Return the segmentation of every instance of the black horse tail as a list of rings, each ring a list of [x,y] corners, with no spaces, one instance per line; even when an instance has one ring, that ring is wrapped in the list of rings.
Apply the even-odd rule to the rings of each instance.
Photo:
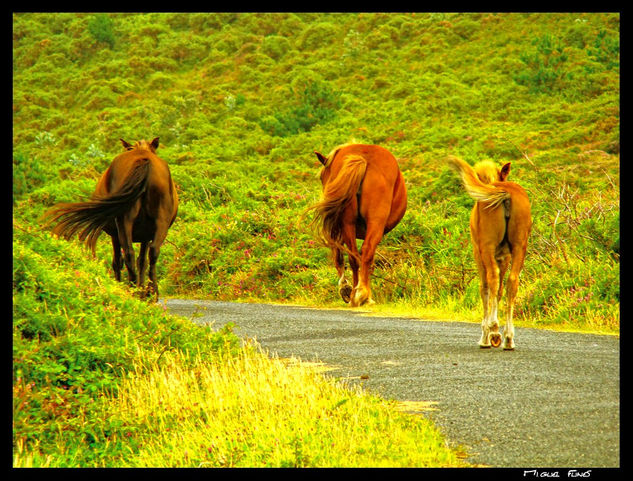
[[[94,195],[91,200],[74,203],[61,203],[56,205],[44,214],[44,219],[49,219],[45,225],[56,224],[52,232],[68,240],[79,231],[79,240],[85,241],[94,254],[97,240],[105,226],[128,211],[146,191],[150,164],[148,159],[138,159],[118,190],[103,196]]]

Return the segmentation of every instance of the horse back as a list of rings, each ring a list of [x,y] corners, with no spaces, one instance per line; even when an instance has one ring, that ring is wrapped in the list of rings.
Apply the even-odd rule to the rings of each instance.
[[[175,218],[178,202],[178,197],[168,164],[162,159],[150,151],[138,151],[144,153],[149,161],[149,166],[147,191],[144,199],[145,203],[145,210],[149,216],[155,218],[162,217],[169,218],[169,226]]]

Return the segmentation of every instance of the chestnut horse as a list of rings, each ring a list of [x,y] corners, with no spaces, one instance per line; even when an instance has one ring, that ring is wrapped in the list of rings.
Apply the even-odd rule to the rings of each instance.
[[[47,224],[56,223],[53,233],[68,239],[79,231],[79,239],[86,242],[94,254],[98,237],[103,230],[111,237],[113,249],[112,267],[117,281],[121,280],[122,252],[130,283],[143,287],[147,256],[149,259],[149,289],[158,297],[155,269],[161,246],[165,239],[169,228],[177,217],[178,197],[167,163],[155,154],[160,140],[156,137],[151,143],[144,140],[138,141],[133,145],[121,139],[125,152],[117,156],[99,180],[91,200],[83,202],[57,204],[44,215],[50,219]],[[132,242],[141,242],[137,266]]]
[[[322,200],[308,209],[316,211],[312,223],[317,226],[319,235],[324,244],[332,249],[335,265],[339,278],[338,285],[340,294],[344,301],[356,307],[366,303],[373,303],[370,285],[370,276],[376,249],[383,236],[394,228],[404,216],[407,204],[407,197],[404,179],[394,156],[387,149],[375,145],[345,144],[335,148],[327,157],[315,152],[323,167],[320,174],[323,190]],[[353,283],[351,287],[345,277],[344,251],[348,254],[353,276]],[[356,239],[364,240],[359,256]]]
[[[507,283],[507,312],[504,333],[504,349],[511,350],[515,347],[514,337],[513,312],[518,286],[519,275],[525,260],[528,239],[532,225],[530,201],[524,189],[517,184],[506,180],[510,172],[510,163],[506,163],[500,170],[492,161],[480,162],[473,167],[462,160],[451,156],[448,160],[461,176],[466,191],[476,202],[471,214],[470,229],[474,255],[480,277],[480,294],[482,299],[484,314],[482,324],[482,334],[479,344],[481,348],[498,347],[501,343],[501,337],[497,315],[499,302],[502,296],[503,278],[511,262],[511,267]]]

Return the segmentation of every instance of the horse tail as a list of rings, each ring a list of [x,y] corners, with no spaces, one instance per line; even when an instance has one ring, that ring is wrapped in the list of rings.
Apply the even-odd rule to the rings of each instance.
[[[320,201],[307,210],[315,210],[315,215],[312,221],[313,226],[317,226],[317,235],[326,246],[347,250],[342,243],[342,217],[345,210],[353,198],[358,192],[366,171],[367,161],[360,155],[349,155],[342,159],[342,166],[337,176],[326,184]]]
[[[466,191],[474,201],[486,203],[486,208],[494,209],[511,197],[510,193],[500,187],[485,183],[480,180],[475,171],[470,165],[463,160],[453,156],[449,156],[448,160],[450,164],[460,175]]]
[[[43,217],[48,220],[45,225],[56,224],[52,232],[68,240],[79,231],[79,240],[85,241],[94,254],[97,240],[105,226],[116,218],[126,213],[138,200],[146,190],[150,165],[149,159],[145,158],[136,160],[136,165],[131,169],[120,187],[115,191],[106,195],[93,195],[92,199],[84,202],[58,204],[45,213]]]

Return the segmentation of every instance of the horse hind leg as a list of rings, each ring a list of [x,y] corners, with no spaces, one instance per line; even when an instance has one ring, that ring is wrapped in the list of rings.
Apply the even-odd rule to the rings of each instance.
[[[147,264],[148,252],[149,242],[142,242],[137,260],[138,278],[138,286],[143,288],[145,281],[145,272]]]
[[[341,281],[339,278],[339,289],[342,296],[344,294],[349,297],[348,301],[352,307],[356,306],[355,301],[359,275],[359,255],[356,243],[356,237],[355,222],[348,222],[343,224],[342,233],[342,237],[343,243],[348,247],[348,256],[350,267],[352,271],[352,287],[348,284],[346,279],[344,279],[341,288]],[[344,270],[344,260],[343,253],[340,251],[341,257],[340,255],[341,264]]]
[[[481,277],[480,286],[480,295],[482,300],[483,310],[483,315],[481,327],[482,334],[478,343],[481,348],[487,348],[491,347],[489,336],[490,334],[488,324],[488,301],[490,292],[487,284],[485,279],[485,275]]]
[[[345,303],[349,303],[351,298],[352,287],[345,277],[345,271],[344,258],[343,254],[341,250],[336,248],[332,249],[336,269],[339,276],[338,285],[339,293],[341,297]]]
[[[122,260],[121,250],[121,246],[117,235],[111,236],[113,251],[112,270],[113,268],[115,280],[119,282],[121,281],[121,270],[123,265]]]
[[[482,303],[483,313],[481,327],[482,334],[478,343],[481,348],[487,348],[491,347],[489,336],[488,319],[488,314],[490,290],[487,281],[486,269],[481,259],[481,255],[478,247],[475,247],[473,252],[479,275],[480,281],[480,285],[479,290]],[[477,246],[477,242],[475,238],[473,238],[473,244]]]
[[[351,304],[358,306],[365,304],[371,304],[375,303],[372,298],[370,281],[370,277],[372,272],[375,253],[378,245],[381,240],[384,229],[384,223],[368,223],[367,230],[361,253],[361,260],[359,272],[359,277],[355,292],[354,298]]]
[[[153,293],[157,302],[159,298],[159,293],[156,278],[156,263],[158,259],[160,252],[160,246],[156,246],[152,245],[149,249],[149,278],[148,291],[150,294]]]
[[[148,291],[154,294],[157,303],[159,299],[159,293],[156,275],[156,264],[160,253],[160,249],[166,237],[169,226],[169,223],[161,220],[156,220],[156,231],[153,239],[149,247],[149,278]]]
[[[486,305],[484,318],[482,322],[482,336],[479,343],[480,347],[498,347],[501,343],[501,335],[499,331],[498,308],[499,274],[500,270],[492,253],[484,253],[482,257],[482,262],[485,267],[485,281],[486,291],[482,296],[482,300]]]
[[[507,283],[507,307],[506,324],[504,330],[504,350],[512,350],[515,348],[513,318],[514,303],[518,289],[519,275],[524,263],[526,247],[524,246],[521,248],[517,248],[513,253],[512,265]]]
[[[511,251],[507,250],[498,258],[499,274],[499,287],[497,295],[497,310],[500,303],[501,305],[501,298],[503,295],[503,280],[510,264],[511,257],[509,252]],[[506,327],[504,331],[504,337],[508,330],[507,325],[508,327],[507,321],[509,315],[510,317],[510,322],[512,322],[511,317],[512,316],[511,311],[510,305],[507,298],[506,299],[507,310],[506,315]],[[494,347],[499,347],[501,338],[500,337],[496,339],[500,342]],[[504,350],[505,348],[505,341],[504,343]],[[507,245],[505,248],[507,249]]]
[[[130,285],[136,285],[138,280],[136,269],[135,256],[132,241],[132,229],[133,221],[127,216],[123,218],[117,218],[116,222],[118,233],[118,239],[122,249],[124,261],[128,272],[128,276]]]

